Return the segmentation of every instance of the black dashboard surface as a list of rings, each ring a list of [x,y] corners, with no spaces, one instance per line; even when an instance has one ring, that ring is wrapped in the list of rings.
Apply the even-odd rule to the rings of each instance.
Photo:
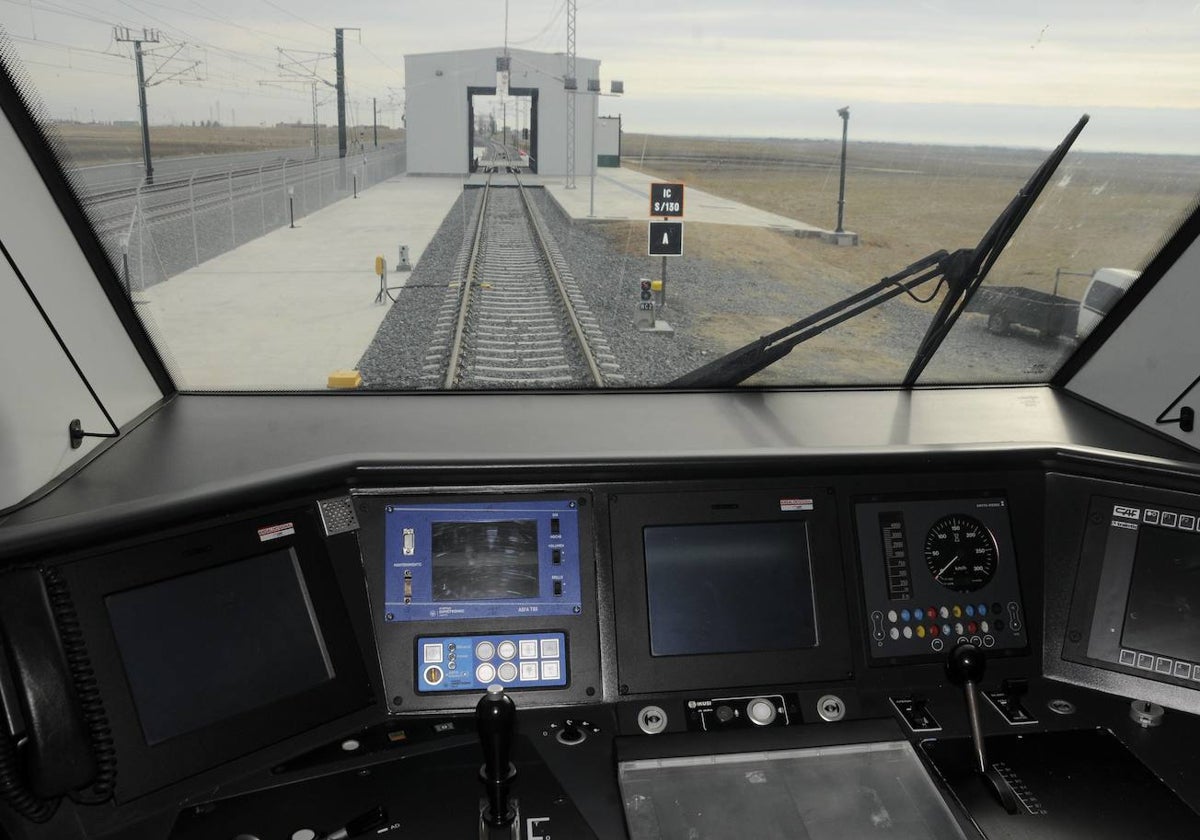
[[[983,688],[1025,703],[1030,733],[1107,728],[1193,809],[1200,807],[1200,777],[1173,745],[1200,739],[1200,718],[1172,710],[1158,732],[1130,723],[1129,697],[1156,698],[1154,683],[1136,676],[1098,691],[1086,673],[1056,682],[1065,614],[1093,495],[1118,483],[1129,498],[1196,491],[1195,454],[1049,388],[897,392],[387,397],[179,397],[107,449],[61,487],[0,523],[0,553],[13,564],[56,570],[69,585],[116,728],[118,759],[143,777],[118,776],[115,805],[63,807],[56,819],[17,837],[94,836],[113,839],[202,835],[213,826],[261,838],[291,836],[296,820],[271,816],[287,810],[331,831],[377,801],[393,778],[407,786],[386,798],[410,814],[389,826],[439,825],[429,784],[469,809],[476,799],[477,749],[471,712],[479,687],[439,694],[443,645],[490,646],[487,657],[459,655],[473,671],[501,645],[546,641],[578,680],[546,691],[516,691],[527,802],[562,814],[557,836],[622,836],[622,802],[613,768],[620,754],[642,761],[776,749],[824,749],[852,743],[962,739],[968,731],[962,698],[943,670],[949,641],[977,637],[991,660]],[[296,551],[306,579],[321,582],[314,614],[335,637],[356,698],[323,715],[317,702],[296,711],[268,705],[276,736],[253,738],[248,717],[180,756],[141,743],[119,656],[101,604],[124,587],[206,566],[226,539],[247,541],[258,552]],[[578,508],[581,557],[539,554],[562,594],[581,599],[570,616],[394,620],[382,615],[383,513],[390,506],[479,510],[503,499],[543,500]],[[772,583],[770,558],[797,537],[806,541],[812,590],[789,581],[786,596],[760,600],[780,628],[781,602],[810,597],[815,626],[751,652],[713,642],[653,651],[646,531],[697,550],[709,525],[736,542],[752,523],[788,522],[760,545],[762,563],[745,577],[714,570],[718,598],[752,599]],[[927,547],[925,531],[959,529],[962,514],[1000,534],[976,568]],[[389,583],[393,598],[425,580],[416,556],[392,564],[412,573]],[[982,724],[985,735],[1023,737],[989,705]],[[348,526],[330,530],[322,502],[357,507]],[[916,704],[939,728],[915,730],[898,711]],[[502,507],[493,536],[530,534]],[[901,558],[922,581],[885,586]],[[320,796],[337,788],[353,792],[343,808],[323,805]],[[896,555],[897,513],[913,532]],[[161,761],[165,788],[147,782],[152,761]],[[669,600],[675,587],[658,582],[653,597]],[[970,813],[959,808],[955,818],[972,837]],[[473,543],[489,539],[487,528],[471,531]],[[573,590],[572,569],[587,580]],[[744,604],[730,615],[755,616]]]

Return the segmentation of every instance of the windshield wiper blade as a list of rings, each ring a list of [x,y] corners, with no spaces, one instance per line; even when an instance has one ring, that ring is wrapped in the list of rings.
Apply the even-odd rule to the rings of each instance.
[[[948,289],[913,358],[902,385],[907,388],[912,386],[920,376],[1021,224],[1027,214],[1089,120],[1089,115],[1084,114],[1059,145],[1043,162],[993,223],[972,252],[970,261],[960,276],[949,278]]]
[[[904,380],[904,386],[909,387],[925,366],[1016,229],[1089,118],[1085,114],[1064,140],[1044,162],[991,226],[977,247],[950,252],[939,250],[868,287],[782,328],[752,341],[670,382],[672,388],[716,388],[736,385],[786,356],[798,345],[845,321],[932,280],[939,280],[931,300],[945,283],[949,290],[926,334]]]

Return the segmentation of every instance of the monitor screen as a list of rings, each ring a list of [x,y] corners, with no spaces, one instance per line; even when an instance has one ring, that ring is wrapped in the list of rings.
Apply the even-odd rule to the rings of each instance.
[[[152,745],[301,693],[334,679],[334,671],[297,557],[290,548],[237,561],[110,595],[104,599],[146,742]]]
[[[512,520],[508,521],[460,521],[432,523],[432,592],[435,601],[462,601],[516,598],[536,598],[539,593],[539,551],[537,522],[533,520]]]
[[[1190,661],[1200,660],[1200,533],[1143,525],[1138,538],[1121,642],[1123,647]]]
[[[817,643],[808,532],[804,521],[656,526],[643,528],[651,649],[652,656],[668,656],[786,650],[815,647]]]

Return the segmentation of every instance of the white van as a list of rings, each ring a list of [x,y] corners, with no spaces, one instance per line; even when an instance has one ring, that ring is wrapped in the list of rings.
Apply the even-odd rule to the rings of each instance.
[[[1100,268],[1095,271],[1080,305],[1076,333],[1078,337],[1082,338],[1088,335],[1111,309],[1140,275],[1139,271],[1114,268]]]

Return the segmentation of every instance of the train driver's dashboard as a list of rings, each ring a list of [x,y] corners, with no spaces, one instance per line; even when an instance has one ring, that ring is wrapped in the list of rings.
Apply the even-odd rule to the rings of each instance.
[[[862,447],[859,451],[646,459],[501,464],[468,458],[420,467],[315,455],[302,465],[280,451],[213,458],[201,435],[172,435],[206,413],[184,396],[60,491],[6,522],[0,612],[6,740],[0,825],[12,837],[292,838],[458,836],[539,838],[814,837],[1177,837],[1200,826],[1200,780],[1184,748],[1200,736],[1200,642],[1188,609],[1200,601],[1192,560],[1200,550],[1200,495],[1182,450],[1064,397],[1042,406],[1055,420],[1030,434],[1071,427],[1076,438],[1057,444]],[[146,468],[140,449],[171,439],[163,468]],[[914,400],[950,402],[953,394],[924,393]],[[1029,400],[1038,388],[990,398]],[[82,496],[107,500],[83,515]]]

